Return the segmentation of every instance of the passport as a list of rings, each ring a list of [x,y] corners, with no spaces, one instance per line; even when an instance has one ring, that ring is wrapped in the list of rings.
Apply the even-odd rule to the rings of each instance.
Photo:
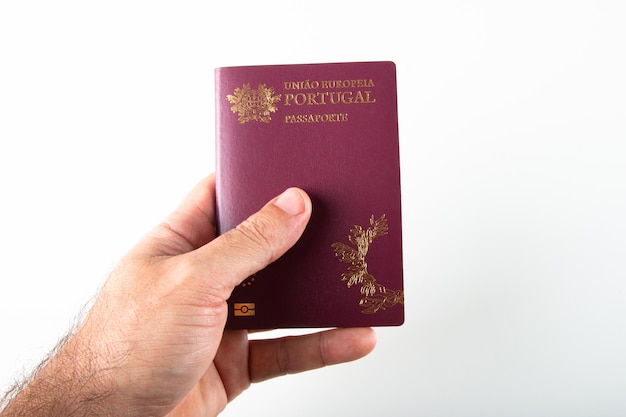
[[[235,227],[288,187],[297,186],[308,192],[313,204],[311,219],[300,240],[283,256],[236,287],[229,300],[229,313],[226,327],[230,329],[264,329],[377,326],[398,326],[404,323],[404,301],[401,202],[396,67],[392,61],[222,67],[215,69],[216,130],[216,214],[218,235]]]

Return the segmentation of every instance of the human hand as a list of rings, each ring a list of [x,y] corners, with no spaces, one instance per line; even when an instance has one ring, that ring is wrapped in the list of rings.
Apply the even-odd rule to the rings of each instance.
[[[355,360],[369,353],[375,346],[375,334],[371,328],[335,329],[308,335],[271,340],[248,340],[247,331],[224,331],[227,314],[227,300],[236,285],[278,258],[299,239],[311,215],[311,201],[302,190],[292,188],[275,198],[236,228],[216,238],[214,209],[215,177],[211,175],[198,184],[179,207],[130,251],[112,272],[83,323],[42,370],[8,406],[2,416],[66,416],[71,410],[79,415],[136,416],[215,416],[234,398],[253,383],[277,376]],[[37,403],[37,410],[26,408]]]

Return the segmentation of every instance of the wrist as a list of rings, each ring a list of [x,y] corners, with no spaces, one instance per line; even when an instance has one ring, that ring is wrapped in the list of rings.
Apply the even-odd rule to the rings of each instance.
[[[0,413],[0,417],[19,417],[23,416],[34,417],[103,416],[112,416],[117,413],[110,406],[111,397],[114,392],[114,386],[111,382],[106,366],[102,366],[96,353],[88,345],[75,336],[68,338],[49,359],[43,363],[21,389]]]

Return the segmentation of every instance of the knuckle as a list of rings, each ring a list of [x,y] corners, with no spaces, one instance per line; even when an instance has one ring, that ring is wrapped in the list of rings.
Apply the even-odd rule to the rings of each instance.
[[[279,340],[279,344],[276,350],[275,355],[275,367],[278,375],[281,376],[286,375],[290,372],[291,362],[289,348],[288,344],[289,338],[284,338]]]
[[[249,218],[241,223],[236,228],[237,232],[244,236],[246,241],[251,243],[256,248],[260,249],[269,254],[272,255],[274,246],[271,234],[272,227],[271,226],[271,222],[261,216],[256,216]]]

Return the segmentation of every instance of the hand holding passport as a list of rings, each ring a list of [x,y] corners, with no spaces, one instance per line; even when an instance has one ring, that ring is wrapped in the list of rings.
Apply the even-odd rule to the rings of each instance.
[[[111,273],[85,319],[25,385],[16,388],[0,415],[59,415],[71,410],[84,415],[104,410],[114,415],[215,415],[253,382],[358,359],[372,351],[377,340],[369,325],[400,325],[404,299],[401,287],[399,195],[395,117],[395,80],[381,66],[348,65],[274,69],[259,74],[269,83],[277,82],[272,75],[295,80],[305,77],[313,81],[282,84],[286,89],[330,88],[331,83],[336,90],[286,93],[283,98],[253,77],[244,84],[229,71],[223,70],[219,90],[232,90],[227,96],[236,122],[220,120],[218,180],[214,175],[203,180],[168,218],[138,243]],[[247,330],[223,330],[228,319],[230,328],[356,326],[279,339],[249,340]],[[338,106],[327,112],[285,111],[287,106]],[[258,128],[277,117],[294,130]],[[313,128],[317,123],[337,126],[333,129]],[[290,188],[283,183],[305,186],[306,190]],[[360,73],[361,81],[345,71]],[[363,106],[358,112],[344,106]]]

